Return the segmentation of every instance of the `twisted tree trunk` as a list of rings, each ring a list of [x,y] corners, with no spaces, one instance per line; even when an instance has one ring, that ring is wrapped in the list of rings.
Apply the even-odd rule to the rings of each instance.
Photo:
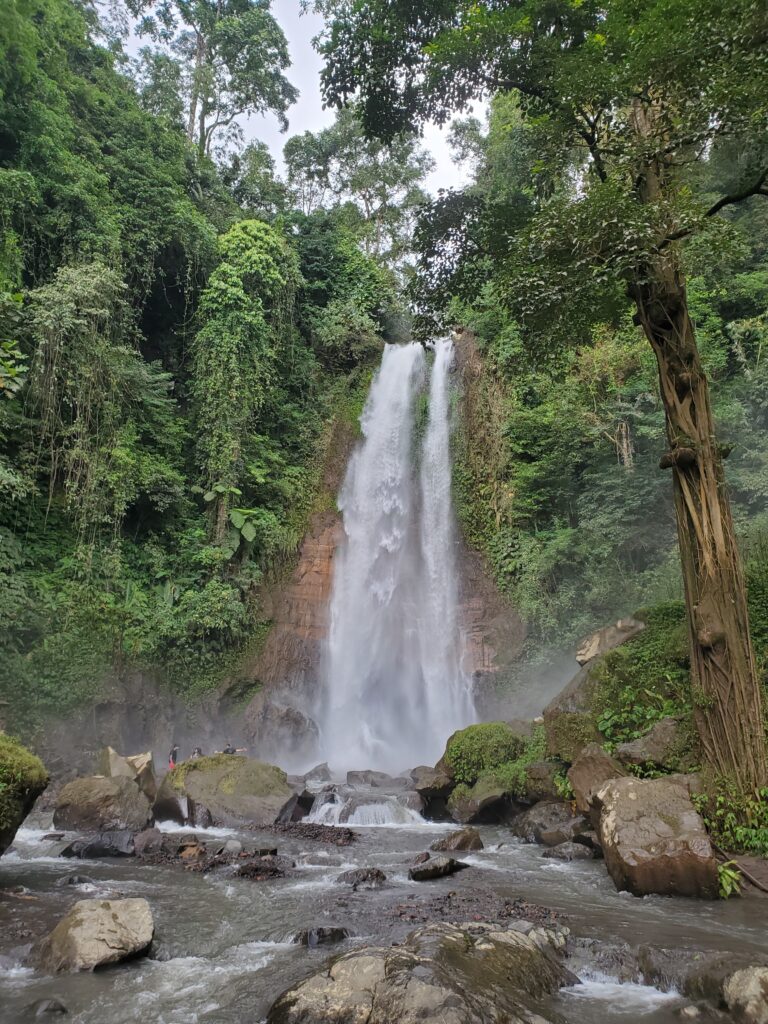
[[[761,689],[750,638],[745,584],[724,477],[722,455],[716,442],[707,381],[697,347],[694,327],[689,316],[684,280],[672,252],[660,254],[629,289],[637,307],[637,318],[652,346],[657,360],[669,449],[662,458],[661,467],[671,469],[691,647],[691,684],[695,718],[705,761],[719,773],[735,780],[744,794],[768,783],[765,727]]]

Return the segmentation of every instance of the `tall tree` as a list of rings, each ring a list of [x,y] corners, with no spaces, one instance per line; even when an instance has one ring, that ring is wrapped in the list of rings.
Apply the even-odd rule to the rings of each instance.
[[[214,138],[223,136],[225,142],[238,141],[243,137],[239,119],[247,115],[273,112],[287,128],[285,112],[299,94],[282,73],[291,65],[285,36],[270,11],[270,0],[126,0],[134,16],[140,16],[139,34],[151,36],[183,61],[183,72],[179,80],[186,117],[187,134],[190,140],[196,142],[200,155],[210,155]],[[168,95],[168,62],[145,52],[142,57],[143,93],[149,100]]]
[[[357,93],[365,131],[386,140],[431,118],[441,123],[476,97],[517,90],[525,117],[547,135],[552,149],[581,155],[577,172],[540,205],[530,223],[509,241],[507,274],[512,303],[534,328],[546,323],[550,339],[558,339],[557,325],[572,327],[623,286],[656,356],[669,446],[660,463],[672,471],[679,542],[688,611],[693,695],[704,758],[718,772],[733,778],[745,792],[768,782],[761,686],[749,637],[745,587],[704,372],[689,311],[679,242],[703,230],[724,208],[768,192],[768,12],[753,0],[702,0],[693,12],[690,0],[585,0],[522,0],[501,4],[488,0],[446,0],[428,5],[372,0],[320,0],[331,22],[322,48],[327,61],[323,79],[326,100],[338,104]],[[742,151],[726,189],[713,201],[696,193],[690,167],[724,140],[737,141]]]
[[[421,185],[434,163],[414,135],[401,135],[385,143],[366,137],[354,109],[346,108],[339,111],[333,125],[315,134],[306,132],[287,141],[284,151],[289,186],[303,213],[310,214],[323,206],[351,204],[350,219],[356,222],[363,246],[368,253],[395,262],[408,250],[415,211],[427,200]]]

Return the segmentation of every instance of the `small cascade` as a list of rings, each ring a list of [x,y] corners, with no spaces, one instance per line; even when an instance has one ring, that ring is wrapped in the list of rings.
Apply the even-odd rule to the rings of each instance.
[[[418,438],[415,426],[428,370],[424,348],[417,344],[385,346],[381,366],[374,379],[361,420],[363,440],[351,458],[339,498],[346,536],[336,555],[331,602],[329,639],[324,668],[323,706],[319,710],[323,754],[336,770],[371,767],[396,772],[419,763],[434,762],[441,754],[449,734],[475,720],[470,681],[462,669],[463,640],[459,624],[454,522],[451,496],[450,427],[450,371],[454,353],[451,341],[437,341],[429,386],[429,412],[423,439]]]
[[[328,825],[367,826],[426,824],[425,820],[418,812],[402,803],[397,796],[362,796],[358,794],[343,794],[333,791],[323,803],[321,799],[317,799],[305,821]]]

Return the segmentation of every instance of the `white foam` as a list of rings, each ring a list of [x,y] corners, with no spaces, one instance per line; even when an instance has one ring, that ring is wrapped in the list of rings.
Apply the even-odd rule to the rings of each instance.
[[[202,827],[189,825],[184,826],[169,820],[156,822],[156,827],[162,832],[166,834],[176,834],[178,833],[189,834],[193,833],[211,837],[230,837],[236,834],[238,830],[233,828],[215,827]]]
[[[586,970],[578,974],[582,984],[561,989],[561,994],[570,998],[609,1003],[614,1014],[641,1016],[652,1013],[662,1006],[670,1004],[680,999],[679,993],[674,990],[664,992],[651,986],[628,982],[621,982],[616,978],[598,971]]]

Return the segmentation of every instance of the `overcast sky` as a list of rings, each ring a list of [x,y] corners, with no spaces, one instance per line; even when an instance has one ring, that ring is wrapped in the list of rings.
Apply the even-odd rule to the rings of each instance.
[[[271,116],[251,118],[245,127],[246,137],[260,139],[268,145],[281,170],[282,168],[282,148],[288,136],[306,131],[317,131],[333,122],[333,111],[323,109],[319,89],[319,78],[322,62],[312,45],[312,40],[322,28],[322,19],[314,13],[300,14],[299,0],[273,0],[272,11],[287,37],[292,63],[286,77],[300,90],[299,101],[287,112],[290,124],[288,134],[281,134],[277,119]],[[440,188],[455,187],[465,183],[466,175],[452,162],[444,131],[430,124],[424,132],[424,144],[436,161],[436,167],[427,180],[427,188],[434,193]]]

